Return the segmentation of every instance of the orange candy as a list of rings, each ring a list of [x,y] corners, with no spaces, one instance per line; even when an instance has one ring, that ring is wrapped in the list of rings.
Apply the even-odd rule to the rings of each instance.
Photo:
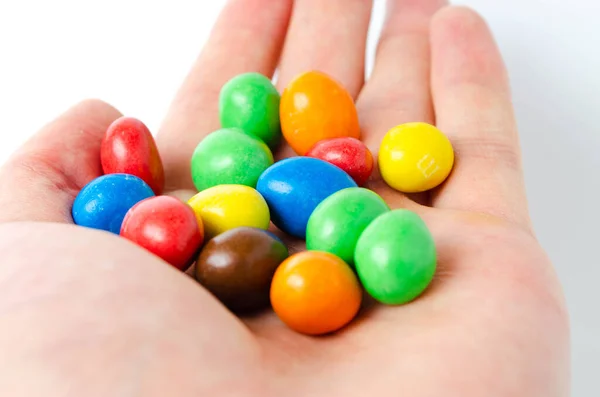
[[[338,330],[351,321],[356,315],[360,307],[362,296],[362,290],[355,274],[345,262],[333,254],[317,251],[306,251],[295,254],[284,261],[278,268],[273,278],[270,293],[272,307],[281,320],[288,326],[298,332],[311,335],[325,334]]]
[[[280,119],[282,132],[287,142],[297,154],[304,155],[319,141],[330,138],[347,137],[360,138],[360,128],[357,112],[352,98],[342,85],[323,73],[315,71],[310,71],[297,76],[282,93],[280,105]]]

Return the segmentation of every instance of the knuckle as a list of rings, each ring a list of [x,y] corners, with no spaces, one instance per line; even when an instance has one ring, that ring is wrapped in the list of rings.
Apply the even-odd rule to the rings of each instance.
[[[477,159],[498,166],[508,167],[517,170],[521,168],[521,158],[519,149],[517,143],[509,139],[497,137],[499,133],[488,131],[483,136],[471,137],[456,137],[451,140],[457,157],[462,158]]]
[[[400,90],[394,89],[385,90],[360,102],[357,107],[363,128],[370,135],[376,135],[382,137],[391,128],[397,125],[407,122],[421,121],[429,123],[433,123],[433,111],[427,97],[419,98],[419,91],[408,89],[403,89]]]
[[[67,192],[75,194],[80,188],[75,182],[68,178],[56,163],[52,161],[43,153],[22,153],[11,158],[2,169],[1,173],[3,181],[12,181],[25,186],[42,185],[52,193],[59,192]]]

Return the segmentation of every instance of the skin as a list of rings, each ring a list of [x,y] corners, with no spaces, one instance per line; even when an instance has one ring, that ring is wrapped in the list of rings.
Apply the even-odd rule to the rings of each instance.
[[[367,396],[568,396],[570,378],[568,317],[562,292],[551,264],[532,232],[525,196],[517,134],[505,68],[485,22],[469,8],[446,7],[442,0],[390,0],[372,77],[364,83],[364,53],[371,3],[363,0],[280,0],[236,0],[228,2],[209,40],[174,101],[157,136],[170,194],[188,198],[192,186],[187,163],[199,139],[218,127],[218,91],[223,83],[238,73],[252,71],[271,74],[279,63],[279,90],[298,73],[308,69],[320,69],[341,81],[356,99],[365,141],[375,155],[384,132],[397,124],[413,121],[435,122],[450,138],[458,155],[455,168],[447,182],[431,194],[407,197],[387,188],[376,174],[367,186],[382,195],[392,208],[409,208],[419,212],[433,232],[439,252],[439,269],[431,287],[416,302],[398,308],[367,304],[356,322],[342,332],[325,338],[304,337],[286,328],[271,312],[241,320],[232,315],[193,280],[122,238],[73,226],[69,209],[78,190],[92,178],[100,175],[99,148],[105,130],[121,113],[99,100],[87,100],[68,110],[23,146],[0,171],[0,395],[21,396]],[[291,149],[283,147],[278,157],[289,155]]]

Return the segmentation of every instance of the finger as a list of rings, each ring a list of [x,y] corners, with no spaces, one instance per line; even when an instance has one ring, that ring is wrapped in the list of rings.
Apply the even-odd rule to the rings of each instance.
[[[440,8],[446,4],[446,0],[389,0],[386,21],[379,41],[373,73],[360,95],[357,106],[362,125],[363,139],[373,152],[377,153],[382,139],[388,130],[397,125],[409,122],[421,121],[434,123],[434,116],[430,91],[430,54],[429,29],[431,18]],[[399,201],[401,196],[387,187],[376,173],[372,179],[371,188],[384,189],[388,200]],[[427,202],[427,195],[413,196],[421,202]]]
[[[445,4],[445,0],[392,0],[388,1],[387,17],[379,42],[372,76],[359,97],[358,104],[364,131],[364,140],[374,149],[378,148],[380,141],[389,129],[401,123],[418,121],[433,122],[434,116],[430,92],[430,58],[429,27],[432,16]]]
[[[438,127],[450,137],[456,153],[456,160],[453,172],[446,183],[433,195],[433,204],[438,207],[487,213],[525,224],[529,224],[525,196],[517,131],[511,103],[507,74],[497,47],[488,28],[482,18],[468,8],[452,7],[440,12],[432,21],[432,86]]]
[[[190,172],[190,158],[196,146],[205,135],[219,128],[218,107],[219,92],[223,84],[236,75],[245,72],[258,72],[268,76],[272,75],[277,64],[283,42],[292,5],[292,0],[232,0],[227,3],[218,20],[206,45],[175,98],[157,137],[157,141],[165,169],[167,188],[193,188]]]
[[[73,200],[78,193],[90,180],[101,175],[100,152],[101,141],[109,125],[121,115],[117,110],[102,101],[94,100],[86,100],[73,107],[45,127],[18,150],[0,170],[0,222],[25,221],[72,222],[71,207]]]
[[[348,90],[353,97],[357,96],[363,84],[364,78],[365,52],[367,34],[369,26],[372,4],[372,0],[295,0],[292,17],[280,65],[278,85],[282,90],[296,75],[309,70],[319,70],[335,78]]]
[[[364,77],[366,42],[373,0],[295,0],[292,17],[281,60],[277,84],[280,92],[299,74],[312,70],[324,72],[339,82],[349,93],[355,99],[364,84]],[[276,160],[296,155],[289,145],[282,145],[276,154]]]

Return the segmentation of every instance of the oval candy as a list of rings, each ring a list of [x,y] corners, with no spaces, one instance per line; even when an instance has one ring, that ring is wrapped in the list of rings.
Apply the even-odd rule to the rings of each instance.
[[[434,188],[441,184],[448,176],[452,169],[454,161],[454,154],[452,146],[448,138],[434,126],[421,122],[403,124],[393,128],[386,134],[381,143],[378,160],[381,176],[389,186],[399,191],[409,193],[423,192]]]
[[[257,190],[265,199],[269,206],[273,223],[281,230],[291,235],[301,238],[305,237],[308,219],[314,210],[321,202],[332,194],[343,189],[357,186],[351,177],[339,168],[322,160],[308,157],[293,157],[279,161],[265,171],[260,177],[257,184]]]
[[[203,286],[231,310],[235,312],[254,311],[268,306],[271,281],[278,266],[288,255],[287,247],[278,239],[261,229],[246,227],[239,227],[225,232],[210,240],[203,248],[196,262],[195,277]]]
[[[184,271],[191,265],[193,258],[203,241],[203,225],[199,223],[195,213],[189,205],[176,198],[168,196],[159,196],[146,199],[138,203],[130,209],[123,220],[120,235],[144,248],[178,269]]]
[[[219,104],[219,114],[222,128],[238,127],[245,133],[261,140],[271,148],[275,148],[281,140],[281,132],[279,115],[280,95],[270,79],[260,73],[242,73],[227,82],[220,91]]]
[[[137,176],[146,182],[152,189],[156,195],[160,195],[164,188],[164,172],[162,162],[154,139],[146,125],[139,120],[129,117],[121,117],[113,122],[109,127],[102,141],[100,155],[104,174],[123,173]]]
[[[243,226],[260,228],[266,230],[270,223],[269,209],[265,200],[255,189],[244,185],[221,185],[200,191],[187,202],[201,219],[204,226],[205,236],[207,240],[228,230]]]
[[[356,276],[349,266],[336,256],[328,253],[315,251],[305,251],[291,256],[282,263],[275,272],[271,286],[270,296],[272,307],[279,318],[288,326],[295,331],[310,335],[317,335],[330,333],[338,330],[350,322],[357,315],[362,299],[362,290]]]
[[[245,134],[238,128],[228,128],[215,131],[202,140],[194,151],[191,162],[191,173],[195,187],[200,191],[219,185],[230,184],[245,185],[254,188],[260,175],[274,162],[270,149],[260,140]]]
[[[135,176],[126,174],[107,174],[91,181],[79,192],[74,201],[72,208],[72,216],[75,224],[86,227],[103,230],[119,234],[125,214],[137,203],[147,198],[154,196],[152,189],[141,179]]]
[[[368,226],[361,235],[357,243],[355,253],[355,266],[360,279],[364,287],[373,298],[382,303],[392,305],[404,304],[411,301],[420,295],[432,281],[436,268],[436,250],[433,238],[423,220],[415,213],[408,210],[398,209],[381,215]]]
[[[350,265],[354,263],[354,253],[357,242],[361,234],[374,219],[391,210],[382,198],[372,191],[362,188],[349,188],[334,193],[319,204],[310,217],[307,225],[306,242],[307,249],[329,252],[336,255]]]
[[[346,137],[323,140],[315,144],[307,154],[307,156],[321,159],[337,166],[349,174],[359,186],[363,186],[372,173],[374,164],[373,157],[370,151],[363,142],[355,138]]]
[[[287,142],[297,154],[304,155],[318,142],[325,139],[339,137],[349,137],[360,138],[360,129],[358,116],[353,99],[340,83],[323,73],[316,71],[309,71],[298,76],[285,88],[281,96],[280,117],[282,132]]]

